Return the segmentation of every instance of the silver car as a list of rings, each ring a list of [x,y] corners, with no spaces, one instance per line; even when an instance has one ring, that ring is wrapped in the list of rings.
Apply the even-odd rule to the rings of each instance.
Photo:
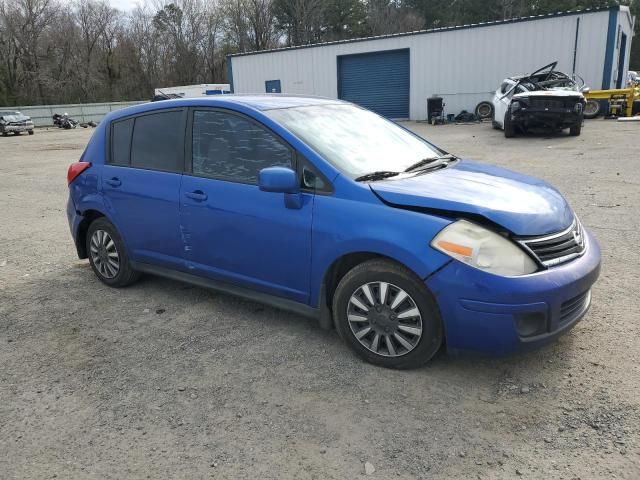
[[[9,133],[13,133],[18,136],[22,132],[26,132],[30,135],[34,135],[34,124],[31,118],[17,111],[0,111],[0,133],[4,136],[8,136]]]

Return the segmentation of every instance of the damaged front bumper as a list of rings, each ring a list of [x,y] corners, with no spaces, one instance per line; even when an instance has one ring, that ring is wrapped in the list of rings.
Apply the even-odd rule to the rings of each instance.
[[[541,346],[569,330],[578,323],[588,310],[591,302],[591,288],[599,276],[601,255],[597,241],[585,229],[586,249],[582,256],[564,264],[528,275],[516,277],[502,277],[479,270],[455,260],[426,280],[426,284],[436,297],[445,327],[447,350],[451,352],[472,351],[495,355],[512,353]]]

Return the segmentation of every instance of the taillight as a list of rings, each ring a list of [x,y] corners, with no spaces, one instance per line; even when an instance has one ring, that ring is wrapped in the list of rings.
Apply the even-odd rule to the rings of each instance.
[[[67,175],[67,179],[68,185],[72,183],[79,175],[90,167],[92,166],[90,162],[79,161],[74,163],[69,166]]]

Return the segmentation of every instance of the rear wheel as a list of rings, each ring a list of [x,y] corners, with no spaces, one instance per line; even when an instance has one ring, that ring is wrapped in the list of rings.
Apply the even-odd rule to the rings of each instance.
[[[98,278],[104,283],[113,287],[124,287],[136,281],[139,277],[139,273],[132,269],[123,241],[114,226],[106,218],[102,217],[92,222],[87,232],[86,247],[91,267]]]
[[[336,290],[333,301],[333,313],[338,333],[354,352],[367,361],[388,368],[406,369],[419,367],[431,359],[441,346],[443,338],[443,330],[439,312],[435,302],[423,282],[408,269],[389,260],[371,260],[356,266],[343,277]]]

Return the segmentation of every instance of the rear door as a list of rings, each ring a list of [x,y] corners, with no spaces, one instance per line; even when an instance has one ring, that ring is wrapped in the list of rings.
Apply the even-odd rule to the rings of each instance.
[[[296,167],[296,155],[293,149],[267,128],[253,119],[228,110],[214,109],[194,109],[187,130],[187,143],[191,151],[188,157],[191,172],[184,174],[181,194],[182,224],[187,265],[193,273],[224,281],[304,303],[308,301],[311,252],[312,193],[300,193],[299,203],[286,201],[286,194],[261,191],[258,186],[258,172],[263,168],[274,166]]]
[[[102,191],[118,230],[123,237],[132,260],[173,268],[184,268],[182,241],[180,236],[179,213],[179,193],[184,161],[184,133],[186,117],[186,109],[174,109],[150,112],[111,123],[108,161],[102,173]]]

